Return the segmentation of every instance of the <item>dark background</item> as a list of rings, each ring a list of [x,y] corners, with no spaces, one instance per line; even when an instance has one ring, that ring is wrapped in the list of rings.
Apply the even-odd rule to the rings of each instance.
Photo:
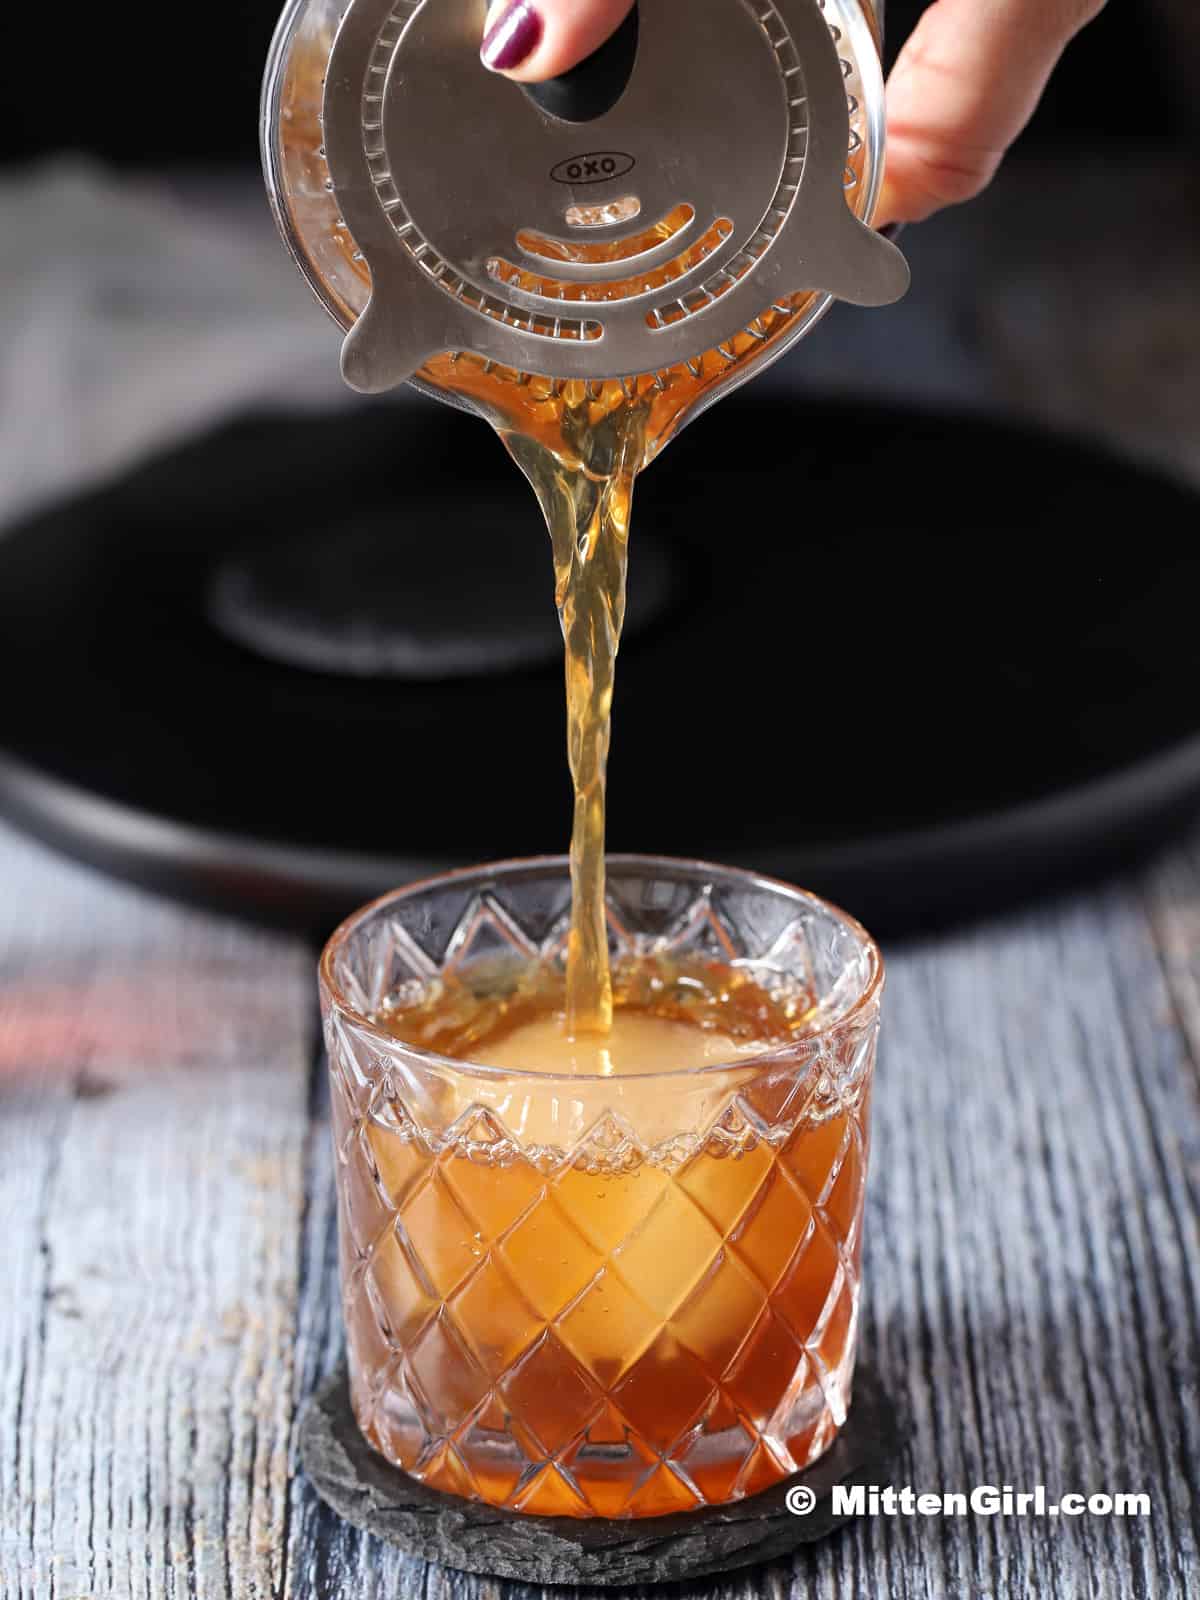
[[[4,158],[15,163],[54,149],[85,150],[113,163],[161,168],[165,162],[201,165],[251,164],[257,160],[257,104],[263,65],[279,8],[275,0],[195,8],[137,0],[122,7],[77,5],[67,17],[57,8],[23,9],[19,42],[9,35],[13,12],[6,14],[3,75]],[[1200,30],[1192,0],[1115,0],[1070,49],[1028,135],[1027,146],[1047,147],[1060,138],[1103,140],[1127,152],[1131,142],[1195,134],[1194,89],[1200,67]],[[917,0],[889,0],[889,54],[893,54],[924,7]]]

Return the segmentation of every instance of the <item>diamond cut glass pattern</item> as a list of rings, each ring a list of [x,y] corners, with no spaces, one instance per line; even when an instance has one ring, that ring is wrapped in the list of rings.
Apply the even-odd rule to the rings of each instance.
[[[869,1102],[882,974],[876,947],[852,920],[802,892],[724,869],[646,858],[610,860],[610,939],[616,956],[706,955],[748,970],[769,993],[811,989],[817,1004],[808,1033],[725,1068],[620,1078],[509,1074],[423,1053],[378,1027],[353,1002],[383,1003],[497,959],[562,962],[565,862],[550,860],[483,869],[403,891],[357,915],[336,934],[322,960],[322,1000],[329,1053],[345,1313],[354,1410],[366,1438],[390,1461],[433,1487],[523,1512],[565,1516],[644,1517],[698,1508],[754,1493],[805,1467],[830,1445],[849,1407],[857,1328]]]

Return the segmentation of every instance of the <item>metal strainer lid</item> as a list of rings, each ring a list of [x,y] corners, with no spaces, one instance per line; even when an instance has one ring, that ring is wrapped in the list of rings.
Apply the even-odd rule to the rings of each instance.
[[[335,34],[323,91],[324,153],[337,210],[370,270],[371,299],[344,341],[343,370],[350,385],[367,393],[391,389],[442,350],[468,350],[512,368],[563,378],[600,379],[652,372],[696,357],[734,337],[768,306],[800,291],[820,291],[864,306],[890,303],[905,293],[909,272],[900,252],[853,215],[843,191],[850,129],[844,63],[818,0],[641,0],[633,50],[612,104],[583,121],[554,114],[522,87],[483,69],[478,57],[483,0],[351,0]]]

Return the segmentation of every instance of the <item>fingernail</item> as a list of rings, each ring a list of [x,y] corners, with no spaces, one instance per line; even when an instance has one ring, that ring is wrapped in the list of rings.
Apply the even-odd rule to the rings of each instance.
[[[536,8],[526,0],[511,0],[501,10],[485,34],[482,45],[481,55],[484,65],[492,71],[502,72],[514,69],[530,56],[541,40],[543,28],[542,18]]]

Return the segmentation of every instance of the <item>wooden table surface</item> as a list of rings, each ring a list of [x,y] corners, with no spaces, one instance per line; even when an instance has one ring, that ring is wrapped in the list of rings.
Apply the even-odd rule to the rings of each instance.
[[[62,860],[0,827],[0,1251],[0,1597],[319,1596],[322,1600],[515,1594],[521,1587],[466,1578],[408,1559],[336,1521],[296,1469],[298,1409],[341,1354],[330,1164],[310,947],[153,898]],[[868,1218],[862,1354],[913,1412],[916,1438],[894,1481],[928,1492],[1007,1484],[1022,1490],[1148,1492],[1153,1511],[1140,1519],[864,1518],[816,1548],[695,1593],[786,1596],[1185,1596],[1200,1584],[1196,1459],[1200,1453],[1200,1102],[1200,847],[1184,847],[1126,881],[989,925],[890,950]]]

